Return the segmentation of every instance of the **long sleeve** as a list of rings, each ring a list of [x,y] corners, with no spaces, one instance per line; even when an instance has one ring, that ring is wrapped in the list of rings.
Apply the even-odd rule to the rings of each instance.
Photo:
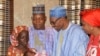
[[[70,51],[74,54],[71,55],[71,53],[70,54],[69,56],[84,56],[86,55],[86,52],[88,41],[89,40],[87,35],[82,31],[77,31],[79,32],[74,32],[77,34],[72,36],[74,36],[72,43],[73,42],[72,46],[74,47],[70,49],[74,50],[72,51]]]
[[[48,28],[47,31],[48,34],[47,35],[48,37],[46,39],[46,49],[48,56],[52,56],[53,52],[54,43],[55,39],[54,39],[56,35],[55,34],[55,30],[51,28]]]
[[[62,50],[61,56],[85,56],[86,54],[86,50],[89,38],[87,34],[81,29],[81,27],[73,25],[68,29],[67,29],[66,33],[63,35],[65,36],[64,39],[65,39],[64,44],[62,47],[63,47]]]
[[[76,51],[75,51],[73,56],[85,56],[86,55],[86,51],[88,42],[88,39],[83,40],[85,39],[82,40],[81,38],[80,40],[76,46]],[[84,35],[83,38],[86,38],[86,35]],[[88,38],[88,37],[87,36],[87,38]]]
[[[34,40],[33,35],[34,37],[33,33],[34,31],[32,27],[29,27],[29,43],[28,41],[29,45],[28,43],[29,47],[30,48],[34,48]]]

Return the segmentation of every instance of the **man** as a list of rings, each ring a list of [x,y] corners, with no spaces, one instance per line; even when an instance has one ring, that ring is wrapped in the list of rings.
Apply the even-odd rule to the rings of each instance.
[[[58,32],[58,36],[57,34],[58,37],[55,37],[54,40],[55,40],[54,43],[53,56],[85,56],[87,44],[88,42],[88,37],[81,28],[81,27],[68,21],[66,14],[66,9],[64,7],[59,6],[52,8],[50,11],[50,23],[54,29],[55,28]]]
[[[41,53],[42,51],[42,53],[46,52],[47,54],[45,55],[51,56],[53,48],[53,37],[54,37],[53,33],[53,29],[51,28],[45,27],[46,18],[45,13],[45,6],[40,4],[41,5],[37,5],[33,7],[33,11],[32,20],[33,25],[30,27],[29,28],[29,46],[31,49],[35,48],[37,52]]]

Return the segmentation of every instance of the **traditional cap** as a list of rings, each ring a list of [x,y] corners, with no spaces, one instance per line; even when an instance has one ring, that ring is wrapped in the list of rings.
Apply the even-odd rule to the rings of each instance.
[[[65,17],[66,15],[66,9],[64,7],[60,6],[57,6],[53,8],[50,10],[50,17],[60,18],[61,17]]]
[[[96,8],[98,9],[91,9],[85,10],[81,12],[81,16],[82,20],[83,20],[92,26],[100,26],[100,8]]]
[[[10,37],[10,41],[12,46],[17,46],[18,44],[17,37],[19,33],[23,30],[27,30],[29,29],[25,26],[17,26],[12,32],[11,36]]]
[[[45,13],[45,8],[44,4],[38,4],[40,5],[33,6],[33,14],[38,14]]]

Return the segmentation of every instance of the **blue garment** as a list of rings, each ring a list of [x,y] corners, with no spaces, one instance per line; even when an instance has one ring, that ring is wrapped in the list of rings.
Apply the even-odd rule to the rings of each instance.
[[[29,27],[29,48],[35,48],[38,52],[41,52],[43,49],[46,50],[47,53],[47,55],[51,56],[53,51],[53,44],[54,42],[53,42],[53,39],[55,35],[54,34],[55,33],[55,30],[53,28],[47,27],[45,30],[35,30],[33,26]],[[35,35],[37,35],[37,37]],[[37,44],[39,44],[38,46]],[[37,46],[36,46],[37,45]]]
[[[65,30],[61,30],[63,31],[63,41],[61,47],[59,56],[85,56],[87,46],[89,38],[88,39],[88,35],[86,35],[84,31],[83,31],[81,27],[75,24],[69,23],[69,25]],[[57,56],[58,53],[55,53],[58,51],[56,51],[58,46],[57,45],[59,41],[58,41],[60,37],[59,36],[61,34],[58,33],[58,37],[55,37],[54,45],[53,54],[52,56]]]

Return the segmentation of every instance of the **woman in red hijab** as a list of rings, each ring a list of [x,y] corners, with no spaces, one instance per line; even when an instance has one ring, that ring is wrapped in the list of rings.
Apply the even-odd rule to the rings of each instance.
[[[98,9],[91,9],[85,10],[81,12],[81,16],[82,20],[81,18],[82,22],[82,26],[86,33],[90,35],[90,38],[87,49],[87,53],[86,56],[100,56],[100,8],[96,8]]]

